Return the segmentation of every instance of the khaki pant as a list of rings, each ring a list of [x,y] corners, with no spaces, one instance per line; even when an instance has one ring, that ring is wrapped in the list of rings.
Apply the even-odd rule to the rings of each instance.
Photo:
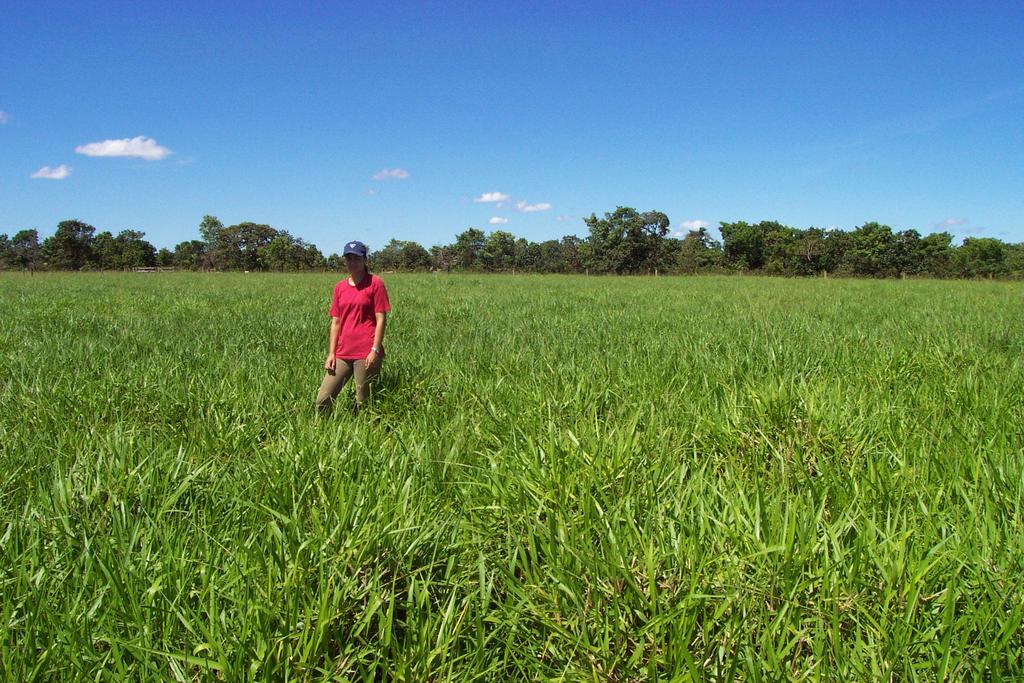
[[[337,359],[334,372],[327,372],[324,377],[319,389],[316,399],[316,408],[323,413],[330,412],[335,399],[349,379],[354,376],[355,390],[357,406],[362,406],[369,394],[369,385],[372,379],[378,374],[383,361],[382,357],[368,369],[364,359],[351,360]]]

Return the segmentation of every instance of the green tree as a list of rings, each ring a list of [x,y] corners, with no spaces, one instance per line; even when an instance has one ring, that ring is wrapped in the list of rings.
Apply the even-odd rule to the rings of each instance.
[[[566,264],[563,260],[562,246],[559,240],[552,239],[542,242],[537,245],[537,249],[536,260],[534,264],[534,269],[538,272],[544,272],[557,273],[566,272]]]
[[[118,268],[117,264],[120,260],[119,247],[110,231],[101,231],[95,235],[92,241],[92,245],[93,265],[97,268],[104,270],[112,270]]]
[[[668,232],[669,220],[664,213],[656,211],[638,212],[635,208],[619,206],[614,212],[606,213],[603,219],[593,214],[584,220],[589,229],[588,246],[590,264],[599,272],[621,273],[642,272],[658,267],[662,260],[664,239]]]
[[[485,244],[485,232],[475,228],[470,228],[456,236],[456,242],[452,247],[455,265],[466,270],[475,269],[481,266],[481,257]]]
[[[42,247],[42,251],[47,261],[51,267],[61,270],[79,270],[91,264],[94,260],[92,246],[92,239],[96,229],[92,226],[79,220],[66,220],[59,223],[55,234],[44,241]]]
[[[206,242],[202,240],[191,240],[184,241],[176,245],[173,254],[174,267],[191,270],[197,270],[204,267],[206,252]]]
[[[678,266],[684,273],[694,273],[711,270],[720,267],[724,257],[720,243],[712,237],[705,226],[695,230],[690,230],[680,243],[678,251]]]
[[[798,275],[811,275],[819,273],[826,268],[825,263],[827,251],[827,234],[819,228],[812,227],[805,230],[797,230],[791,248],[789,261],[791,270],[789,274]]]
[[[326,264],[326,260],[322,252],[313,243],[307,243],[301,239],[297,239],[294,246],[298,256],[298,266],[300,270],[306,270],[323,269]]]
[[[1020,279],[1024,278],[1024,243],[1018,243],[1014,244],[1006,244],[1005,262],[1005,270],[1007,275],[1015,279]]]
[[[587,242],[575,235],[564,235],[560,242],[561,260],[563,264],[563,272],[572,273],[583,273],[586,267],[585,263],[587,259]]]
[[[155,253],[152,266],[153,265],[160,267],[173,267],[174,263],[174,254],[168,248],[161,248]]]
[[[721,222],[719,229],[723,239],[723,250],[726,261],[732,266],[740,270],[759,269],[764,265],[763,244],[763,235],[760,230],[744,221],[732,222],[734,223]]]
[[[513,256],[511,265],[514,271],[538,272],[541,259],[541,250],[540,245],[524,238],[515,239]]]
[[[388,271],[401,269],[400,263],[401,261],[400,255],[402,242],[396,239],[391,239],[383,248],[370,254],[370,262],[372,262],[374,269]]]
[[[201,238],[206,243],[208,251],[216,248],[220,231],[225,227],[217,217],[210,215],[205,215],[200,223],[199,227]]]
[[[510,270],[513,266],[516,254],[516,243],[514,235],[506,231],[498,230],[488,235],[479,256],[480,263],[485,270],[492,272]]]
[[[205,244],[204,255],[204,267],[210,268],[226,267],[216,262],[217,257],[220,253],[219,236],[224,227],[222,223],[217,217],[205,214],[199,225],[199,229],[201,238]]]
[[[0,269],[9,269],[15,267],[15,260],[13,254],[13,250],[11,245],[11,241],[6,233],[0,234]]]
[[[40,246],[37,229],[28,229],[17,232],[10,242],[11,255],[17,267],[34,272],[40,257]]]
[[[345,263],[344,259],[341,255],[332,252],[326,259],[326,268],[330,271],[336,272],[345,270]]]
[[[293,236],[286,231],[277,231],[268,241],[258,247],[258,268],[280,271],[290,271],[307,270],[323,267],[324,261],[322,253],[313,245]]]
[[[136,267],[153,266],[155,262],[156,249],[153,245],[144,239],[144,233],[136,230],[123,230],[115,237],[108,231],[104,231],[97,234],[92,241],[92,266],[104,270],[122,270]]]
[[[923,273],[923,264],[920,257],[920,251],[921,237],[919,231],[912,229],[895,232],[890,249],[887,265],[888,271],[895,276],[912,275],[918,275]]]
[[[457,266],[457,254],[454,245],[434,245],[429,250],[432,263],[434,268],[448,272],[453,268]]]
[[[218,230],[217,235],[215,261],[218,267],[238,270],[255,271],[262,270],[265,266],[260,257],[262,250],[278,235],[278,231],[268,225],[249,222],[244,222]]]
[[[428,270],[431,266],[431,258],[426,249],[416,242],[391,239],[382,249],[371,254],[370,261],[374,269],[387,271],[391,270],[412,271]]]
[[[793,275],[797,270],[799,243],[803,232],[775,221],[762,221],[753,227],[762,233],[764,263],[762,267],[768,273],[778,275]]]
[[[876,222],[869,222],[857,228],[850,233],[850,244],[844,255],[843,269],[854,275],[881,277],[891,277],[898,274],[895,267],[895,237],[890,227]]]
[[[117,259],[114,264],[115,269],[130,269],[136,267],[150,267],[156,265],[157,250],[151,243],[144,239],[145,233],[135,230],[122,230],[114,239],[116,246]]]
[[[953,236],[947,232],[932,233],[921,238],[918,247],[918,257],[921,265],[920,269],[922,273],[935,277],[948,277],[951,273],[953,250],[952,244]]]
[[[413,271],[422,271],[429,270],[432,265],[431,257],[428,251],[421,245],[414,241],[404,241],[400,253],[400,262],[402,270]]]
[[[1007,250],[1007,245],[1000,240],[993,238],[981,238],[967,237],[956,251],[956,264],[960,275],[964,277],[998,277],[1008,274],[1006,262]]]
[[[821,272],[828,273],[842,271],[847,251],[851,248],[853,241],[849,233],[836,227],[825,232],[823,240],[823,250],[817,261]]]
[[[752,225],[744,221],[731,223],[722,222],[719,229],[723,238],[723,251],[726,262],[732,267],[742,270],[759,270],[764,269],[768,272],[779,274],[788,274],[795,270],[800,248],[799,242],[801,238],[800,231],[775,221],[763,221]]]
[[[277,271],[296,270],[298,265],[295,252],[293,248],[293,240],[285,232],[273,238],[263,247],[260,260],[268,269]]]

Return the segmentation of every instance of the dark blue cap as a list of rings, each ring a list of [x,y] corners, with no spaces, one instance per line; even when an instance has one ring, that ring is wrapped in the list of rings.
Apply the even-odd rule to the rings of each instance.
[[[357,255],[365,258],[367,255],[367,247],[361,241],[352,241],[347,243],[343,252],[343,256],[349,254]]]

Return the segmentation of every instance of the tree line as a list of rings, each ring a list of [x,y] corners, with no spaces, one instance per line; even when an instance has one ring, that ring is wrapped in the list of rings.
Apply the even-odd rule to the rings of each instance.
[[[967,237],[957,246],[948,231],[923,235],[914,229],[898,231],[873,221],[850,230],[790,227],[774,221],[720,223],[721,241],[714,238],[705,226],[671,237],[669,217],[660,211],[642,211],[620,206],[615,211],[583,218],[588,236],[566,235],[559,239],[534,242],[500,229],[489,233],[471,227],[456,235],[453,243],[426,248],[416,242],[393,239],[370,255],[371,267],[379,271],[447,271],[625,274],[651,273],[682,274],[743,272],[790,276],[934,277],[945,278],[1024,278],[1024,246],[986,237]],[[53,235],[40,242],[37,230],[23,230],[10,237],[0,234],[0,267],[5,269],[120,270],[143,266],[162,266],[190,270],[296,271],[344,270],[343,258],[337,254],[324,255],[314,244],[263,223],[244,222],[225,227],[215,216],[206,215],[199,225],[199,238],[181,242],[172,250],[154,247],[139,230],[122,230],[116,236],[78,220],[61,221]]]

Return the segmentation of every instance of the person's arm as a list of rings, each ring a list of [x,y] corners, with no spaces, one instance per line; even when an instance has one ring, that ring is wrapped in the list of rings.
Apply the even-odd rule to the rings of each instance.
[[[327,357],[324,364],[325,370],[331,373],[335,372],[336,360],[335,356],[338,334],[340,327],[340,318],[336,316],[332,316],[329,330],[328,351]]]
[[[376,324],[372,348],[365,360],[366,365],[369,366],[375,363],[381,355],[379,352],[381,350],[386,326],[386,312],[377,312],[375,315]]]

